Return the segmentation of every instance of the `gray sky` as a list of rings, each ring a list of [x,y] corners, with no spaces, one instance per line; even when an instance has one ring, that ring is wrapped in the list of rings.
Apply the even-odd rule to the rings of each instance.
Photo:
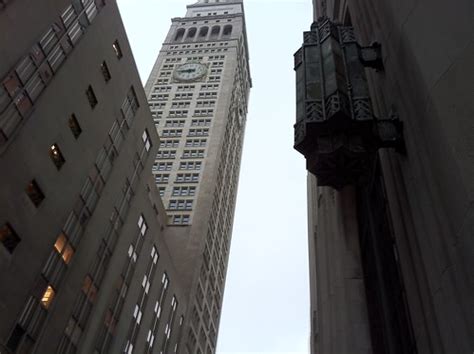
[[[293,54],[302,43],[302,32],[309,29],[312,19],[311,0],[245,0],[245,6],[250,55],[250,67],[253,80],[241,170],[236,213],[217,352],[221,354],[254,353],[309,353],[309,297],[307,251],[306,175],[304,159],[293,148],[293,126],[295,118]],[[118,0],[119,5],[138,68],[143,82],[147,79],[173,17],[185,16],[185,6],[195,0]]]

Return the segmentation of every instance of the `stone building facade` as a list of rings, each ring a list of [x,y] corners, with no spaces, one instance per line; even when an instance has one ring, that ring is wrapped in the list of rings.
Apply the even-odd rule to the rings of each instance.
[[[346,353],[447,353],[471,353],[474,349],[473,277],[474,231],[474,112],[472,84],[474,80],[474,54],[472,2],[463,0],[453,2],[431,1],[314,0],[314,20],[325,17],[335,22],[354,27],[358,42],[363,46],[377,41],[381,44],[383,71],[366,70],[374,113],[378,117],[387,117],[394,111],[402,123],[406,153],[398,153],[390,149],[381,149],[374,160],[370,180],[362,185],[349,185],[339,190],[319,185],[315,175],[308,175],[310,281],[311,285],[311,353],[337,354]]]
[[[188,353],[210,353],[215,352],[229,252],[248,102],[251,83],[243,1],[239,0],[223,1],[201,1],[188,7],[185,17],[173,18],[171,27],[148,80],[145,88],[153,118],[161,139],[161,148],[156,157],[153,173],[169,217],[166,239],[173,253],[175,263],[189,303],[184,325],[186,337],[182,339]]]

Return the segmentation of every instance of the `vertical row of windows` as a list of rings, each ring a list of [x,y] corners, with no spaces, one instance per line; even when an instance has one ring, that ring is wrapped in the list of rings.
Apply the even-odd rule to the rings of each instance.
[[[149,295],[150,288],[152,284],[154,277],[159,256],[155,246],[153,246],[151,251],[150,258],[142,282],[138,299],[134,308],[133,313],[133,318],[132,322],[129,326],[124,352],[127,353],[132,354],[134,346],[135,346],[141,323],[143,312],[145,310]]]
[[[127,251],[120,275],[117,280],[115,294],[112,299],[106,312],[102,327],[96,340],[95,348],[100,353],[109,352],[111,342],[115,333],[115,328],[121,315],[128,290],[135,273],[136,264],[141,252],[148,227],[143,215],[140,215],[137,224],[138,231],[136,237],[130,245]],[[158,261],[158,255],[155,248],[155,251],[151,259],[152,266],[155,266],[154,260]],[[134,318],[140,322],[142,314],[137,312]]]
[[[150,328],[147,334],[146,342],[147,344],[146,353],[152,353],[155,342],[155,339],[158,335],[158,330],[160,325],[160,321],[163,307],[166,297],[169,284],[169,278],[166,272],[164,272],[161,281],[161,287],[154,307],[153,314],[152,322],[149,328]]]

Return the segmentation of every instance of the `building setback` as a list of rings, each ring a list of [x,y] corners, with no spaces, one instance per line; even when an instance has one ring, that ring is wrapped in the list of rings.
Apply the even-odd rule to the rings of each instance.
[[[474,189],[473,106],[472,93],[474,50],[471,2],[461,0],[448,4],[438,1],[360,1],[314,0],[315,22],[305,35],[304,48],[312,47],[323,59],[302,57],[303,49],[295,57],[298,87],[307,90],[301,104],[316,104],[296,125],[295,146],[307,156],[308,168],[318,175],[308,174],[309,249],[311,294],[311,352],[324,354],[357,353],[397,354],[470,353],[474,347],[473,281]],[[367,116],[354,123],[365,109],[379,118],[397,117],[403,124],[404,149],[366,150],[364,168],[360,169],[354,156],[360,153],[360,131],[350,130]],[[351,60],[349,48],[356,40],[359,44],[360,63],[367,61],[362,48],[378,41],[381,49],[377,70],[367,69],[354,79],[357,64],[346,64]],[[334,154],[351,151],[353,157],[326,165],[335,146],[344,146]],[[369,93],[368,105],[356,105],[362,99],[353,93],[364,86],[365,74]],[[302,74],[301,65],[321,65],[324,79],[314,73]],[[344,104],[330,106],[332,82],[337,82],[336,94]],[[310,91],[308,84],[322,84],[323,91]],[[332,146],[320,144],[332,134]],[[339,120],[337,124],[330,124],[332,117]],[[301,146],[304,137],[310,144]],[[331,67],[331,54],[335,64]]]
[[[157,129],[165,136],[165,116],[161,127],[150,112],[115,1],[69,0],[35,2],[26,0],[0,1],[0,32],[8,34],[0,39],[0,167],[0,283],[0,353],[179,353],[214,352],[227,262],[250,80],[249,76],[242,3],[238,1],[227,4],[235,13],[211,15],[206,21],[228,21],[233,28],[215,60],[205,53],[206,73],[192,84],[205,86],[212,76],[219,88],[206,91],[218,93],[214,115],[198,118],[211,121],[207,136],[193,138],[207,141],[204,158],[196,157],[194,151],[173,161],[170,182],[164,192],[158,188],[155,164],[166,151],[169,137],[158,138]],[[202,162],[197,180],[184,175],[175,209],[171,206],[180,162]],[[151,105],[157,87],[171,86],[172,94],[181,85],[173,82],[164,86],[155,81],[156,66],[146,87]],[[172,33],[181,24],[175,20],[165,46],[190,45],[189,40],[175,41]],[[208,124],[194,121],[191,110],[183,129],[188,135],[192,125]],[[224,62],[221,75],[210,75],[216,62]],[[193,199],[192,210],[181,211],[182,200],[189,200]],[[224,42],[224,24],[218,40],[211,42],[215,47]],[[187,138],[178,142],[180,155],[185,153]],[[189,5],[188,18],[201,6]],[[191,55],[172,55],[171,57],[185,61]],[[217,4],[205,4],[210,8],[221,10]]]

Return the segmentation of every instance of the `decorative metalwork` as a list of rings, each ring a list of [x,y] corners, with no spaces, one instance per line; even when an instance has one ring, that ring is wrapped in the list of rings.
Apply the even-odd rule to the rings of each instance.
[[[295,124],[295,148],[305,156],[307,163],[307,169],[318,177],[318,184],[330,186],[338,189],[348,184],[364,183],[370,173],[377,150],[382,147],[402,148],[401,123],[397,118],[378,120],[374,116],[364,67],[371,67],[379,70],[383,69],[380,45],[375,43],[367,47],[361,47],[356,41],[353,28],[333,23],[326,18],[322,18],[311,25],[311,31],[304,32],[304,45],[294,54],[297,88],[297,124]]]
[[[323,109],[323,105],[321,101],[315,101],[313,102],[307,102],[306,109],[306,121],[322,121],[324,118]]]
[[[348,26],[346,27],[341,27],[343,26],[339,27],[340,35],[341,38],[343,43],[349,43],[356,42],[356,39],[353,27]]]

